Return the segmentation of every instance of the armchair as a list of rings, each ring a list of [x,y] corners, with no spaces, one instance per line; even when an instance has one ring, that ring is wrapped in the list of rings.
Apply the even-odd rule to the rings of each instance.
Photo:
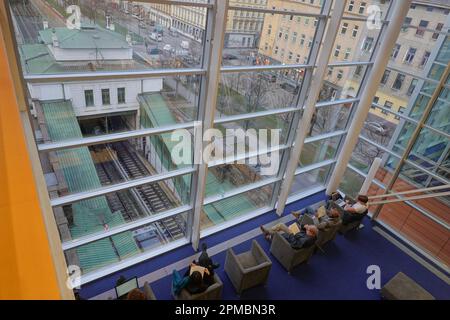
[[[175,300],[220,300],[222,296],[223,284],[221,280],[215,272],[214,277],[215,282],[207,288],[207,290],[201,293],[195,294],[190,294],[188,290],[185,289],[185,288],[181,290],[180,294],[178,296],[174,296]]]
[[[281,235],[279,233],[275,233],[272,239],[272,243],[270,249],[270,251],[277,259],[287,270],[289,274],[293,268],[298,265],[304,262],[308,262],[315,249],[314,245],[310,247],[297,250],[292,248],[288,241]]]
[[[238,255],[235,254],[232,248],[228,249],[226,257],[224,269],[237,292],[240,296],[243,290],[257,286],[266,283],[269,275],[272,264],[272,262],[260,246],[257,241],[253,240],[251,250]]]

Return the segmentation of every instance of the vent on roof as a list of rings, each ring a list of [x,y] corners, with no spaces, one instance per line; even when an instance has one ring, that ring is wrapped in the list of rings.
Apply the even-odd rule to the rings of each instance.
[[[92,37],[95,39],[100,39],[100,36],[96,34],[95,33]]]

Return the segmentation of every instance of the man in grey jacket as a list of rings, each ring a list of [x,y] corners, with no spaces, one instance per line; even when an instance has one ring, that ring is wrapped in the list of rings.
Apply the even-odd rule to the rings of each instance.
[[[314,224],[319,230],[326,231],[341,224],[342,222],[339,212],[336,208],[331,208],[330,210],[326,210],[323,206],[316,211],[312,210],[311,208],[307,208],[305,214],[308,213],[313,220]],[[296,212],[292,214],[298,219],[300,219],[300,213]],[[323,210],[324,213],[319,212]]]

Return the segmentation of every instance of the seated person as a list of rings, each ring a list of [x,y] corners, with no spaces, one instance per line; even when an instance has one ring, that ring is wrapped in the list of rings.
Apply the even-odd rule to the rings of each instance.
[[[201,266],[195,263],[195,260],[189,267],[186,273],[185,272],[185,277],[189,277],[189,280],[185,288],[191,294],[197,294],[206,291],[208,287],[214,283],[214,276],[210,273],[209,269]]]
[[[326,210],[324,206],[322,206],[316,211],[309,207],[306,209],[306,213],[308,213],[312,216],[315,226],[320,230],[326,231],[341,224],[341,220],[339,211],[335,208],[331,208],[330,210]],[[300,218],[300,214],[294,211],[293,215],[298,219]]]
[[[343,225],[347,225],[353,222],[363,219],[368,210],[368,206],[367,205],[368,201],[368,197],[364,195],[359,195],[357,198],[357,202],[351,205],[349,201],[347,201],[347,205],[344,208],[344,213],[342,217],[342,221]]]
[[[132,290],[128,293],[126,300],[146,300],[146,296],[145,293],[138,288],[136,288]]]
[[[314,245],[317,238],[318,232],[318,228],[313,225],[301,225],[298,232],[294,232],[288,227],[281,223],[269,229],[267,229],[263,226],[260,227],[262,231],[265,236],[266,240],[271,241],[274,233],[281,232],[281,234],[290,244],[293,249],[299,249],[311,247],[313,245]],[[298,221],[294,223],[298,224]]]

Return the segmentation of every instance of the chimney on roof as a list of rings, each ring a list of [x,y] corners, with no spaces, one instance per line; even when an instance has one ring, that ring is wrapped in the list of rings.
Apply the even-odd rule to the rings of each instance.
[[[55,29],[53,29],[52,34],[52,39],[53,47],[59,47],[59,41],[56,34]]]
[[[110,23],[110,27],[108,28],[112,31],[115,31],[115,24],[114,23]]]
[[[45,20],[43,22],[43,28],[44,30],[48,29],[49,25],[48,26],[48,22],[49,21]]]

